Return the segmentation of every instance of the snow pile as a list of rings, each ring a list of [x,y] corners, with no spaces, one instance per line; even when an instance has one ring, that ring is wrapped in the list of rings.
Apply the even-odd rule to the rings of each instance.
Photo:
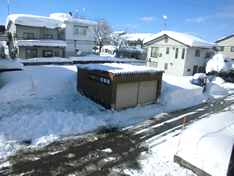
[[[15,44],[18,46],[40,46],[55,47],[67,47],[67,43],[65,41],[59,40],[18,40],[14,42],[16,43]]]
[[[202,73],[196,73],[195,75],[194,73],[193,79],[202,79],[207,77],[206,74]]]
[[[59,138],[70,135],[84,134],[85,133],[90,132],[90,129],[94,130],[98,127],[105,126],[105,123],[101,120],[96,119],[90,116],[84,116],[83,114],[70,112],[63,112],[51,111],[48,113],[45,109],[43,112],[37,115],[29,115],[25,114],[24,116],[16,114],[11,117],[13,118],[1,118],[0,129],[4,132],[0,138],[0,140],[3,139],[10,141],[14,140],[25,141],[31,140],[33,145],[44,145],[50,143]],[[53,135],[50,138],[49,135]]]
[[[50,18],[49,17],[39,16],[32,15],[18,14],[12,14],[7,17],[6,24],[5,26],[7,27],[9,22],[11,21],[15,24],[26,26],[41,27],[43,27],[51,29],[60,28],[61,26],[61,22],[59,20]]]
[[[50,18],[53,19],[57,19],[61,21],[62,22],[70,22],[83,24],[90,25],[97,25],[97,23],[93,21],[86,20],[73,18],[70,14],[62,13],[54,13],[50,15]]]
[[[165,35],[166,35],[171,38],[180,42],[191,47],[201,47],[208,48],[219,47],[216,43],[212,43],[208,42],[196,37],[192,36],[188,34],[182,33],[171,31],[162,31],[156,34],[152,35],[144,40],[144,43],[147,43],[152,41]]]
[[[110,72],[116,74],[127,74],[144,73],[150,73],[163,72],[165,71],[155,68],[151,67],[131,65],[127,64],[122,64],[113,63],[109,64],[82,64],[77,65],[77,68],[92,70],[96,70]]]
[[[183,77],[171,76],[164,74],[163,75],[163,81],[162,86],[161,95],[158,101],[163,103],[163,105],[167,106],[176,107],[177,109],[184,108],[185,103],[187,107],[192,106],[193,103],[194,105],[194,102],[198,102],[202,103],[203,101],[207,100],[207,97],[202,93],[203,89],[202,87],[194,85],[190,83],[191,77]]]
[[[220,72],[227,72],[234,71],[234,61],[231,60],[228,56],[221,54],[217,54],[215,55],[214,55],[212,59],[208,61],[206,68],[206,73],[213,72],[211,71]]]
[[[0,70],[3,69],[7,69],[5,70],[10,69],[21,69],[22,71],[23,67],[23,64],[21,63],[16,62],[18,61],[5,59],[0,59]]]
[[[36,66],[32,67],[24,67],[24,71],[5,72],[1,73],[1,82],[0,101],[12,101],[20,98],[27,97],[34,95],[42,96],[47,95],[52,95],[64,93],[77,92],[76,87],[76,70],[75,66],[68,66],[64,67],[60,66],[56,67],[57,66],[43,66],[39,67]],[[63,74],[57,74],[61,72]]]

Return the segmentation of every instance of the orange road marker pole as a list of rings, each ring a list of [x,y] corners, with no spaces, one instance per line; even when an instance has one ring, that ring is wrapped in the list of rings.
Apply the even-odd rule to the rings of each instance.
[[[180,143],[183,131],[186,119],[186,118],[185,116],[184,120],[181,133],[179,142],[178,147],[176,154],[177,156],[178,152]]]

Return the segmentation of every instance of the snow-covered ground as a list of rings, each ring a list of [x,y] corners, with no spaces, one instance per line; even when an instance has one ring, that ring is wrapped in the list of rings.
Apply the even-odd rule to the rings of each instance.
[[[37,146],[46,145],[67,136],[83,134],[96,131],[104,126],[108,128],[111,127],[126,128],[140,123],[160,113],[167,113],[171,111],[192,106],[203,102],[210,98],[220,97],[234,92],[234,84],[225,82],[220,78],[214,79],[212,83],[208,82],[208,88],[206,93],[202,94],[202,88],[190,83],[191,77],[176,77],[163,74],[162,94],[157,103],[145,105],[139,105],[135,107],[118,111],[113,111],[107,110],[81,95],[76,91],[77,75],[77,70],[76,65],[67,65],[59,66],[49,65],[47,66],[25,66],[22,71],[6,72],[0,73],[0,159],[5,158],[10,155],[23,146],[22,141],[31,141],[32,146]],[[222,169],[216,169],[214,172],[224,174],[226,168],[228,155],[221,146],[218,148],[224,152],[216,157],[226,157],[221,163],[213,163],[209,160],[205,160],[201,155],[215,146],[216,138],[229,139],[222,142],[227,145],[229,150],[230,143],[234,141],[234,119],[229,117],[233,117],[233,105],[226,114],[221,114],[216,116],[212,116],[203,123],[200,121],[186,128],[183,134],[182,141],[179,152],[180,157],[189,154],[187,159],[195,163],[199,162],[203,167],[200,169],[214,168],[216,164],[222,165]],[[164,175],[192,175],[192,172],[182,168],[173,163],[173,157],[177,148],[179,136],[173,137],[168,136],[166,141],[157,147],[151,149],[151,155],[145,154],[141,162],[143,166],[142,172],[125,170],[128,172],[137,175]],[[188,141],[192,141],[197,145],[208,146],[205,148],[196,148],[191,152],[186,152]],[[202,132],[205,124],[218,123],[217,128],[205,128],[204,134]],[[220,132],[220,135],[212,135],[215,131]],[[203,140],[209,137],[209,141]],[[224,117],[228,120],[223,121]]]

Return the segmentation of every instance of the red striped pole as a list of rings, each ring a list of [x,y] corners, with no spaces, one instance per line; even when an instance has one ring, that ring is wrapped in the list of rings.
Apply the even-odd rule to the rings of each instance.
[[[183,124],[180,138],[177,151],[176,154],[177,156],[178,152],[180,143],[182,134],[184,127],[186,119],[186,118],[185,116]]]

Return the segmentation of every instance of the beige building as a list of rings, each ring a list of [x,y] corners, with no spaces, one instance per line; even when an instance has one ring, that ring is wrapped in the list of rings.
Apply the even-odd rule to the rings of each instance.
[[[220,51],[217,52],[220,53],[229,57],[232,59],[234,59],[234,34],[231,35],[226,37],[224,37],[214,42],[217,43],[220,47]]]
[[[195,73],[204,72],[204,67],[203,67],[205,55],[207,50],[212,48],[214,49],[219,46],[206,41],[201,39],[184,33],[180,33],[171,31],[162,31],[144,40],[144,45],[148,48],[147,55],[147,67],[155,67],[164,70],[166,74],[178,76],[191,76],[195,74]]]
[[[64,49],[67,45],[66,41],[58,40],[58,29],[62,26],[59,20],[52,19],[48,17],[30,15],[18,14],[14,14],[8,16],[6,23],[6,31],[9,41],[8,45],[9,49],[9,55],[13,58],[18,58],[25,59],[43,57],[64,57]]]

